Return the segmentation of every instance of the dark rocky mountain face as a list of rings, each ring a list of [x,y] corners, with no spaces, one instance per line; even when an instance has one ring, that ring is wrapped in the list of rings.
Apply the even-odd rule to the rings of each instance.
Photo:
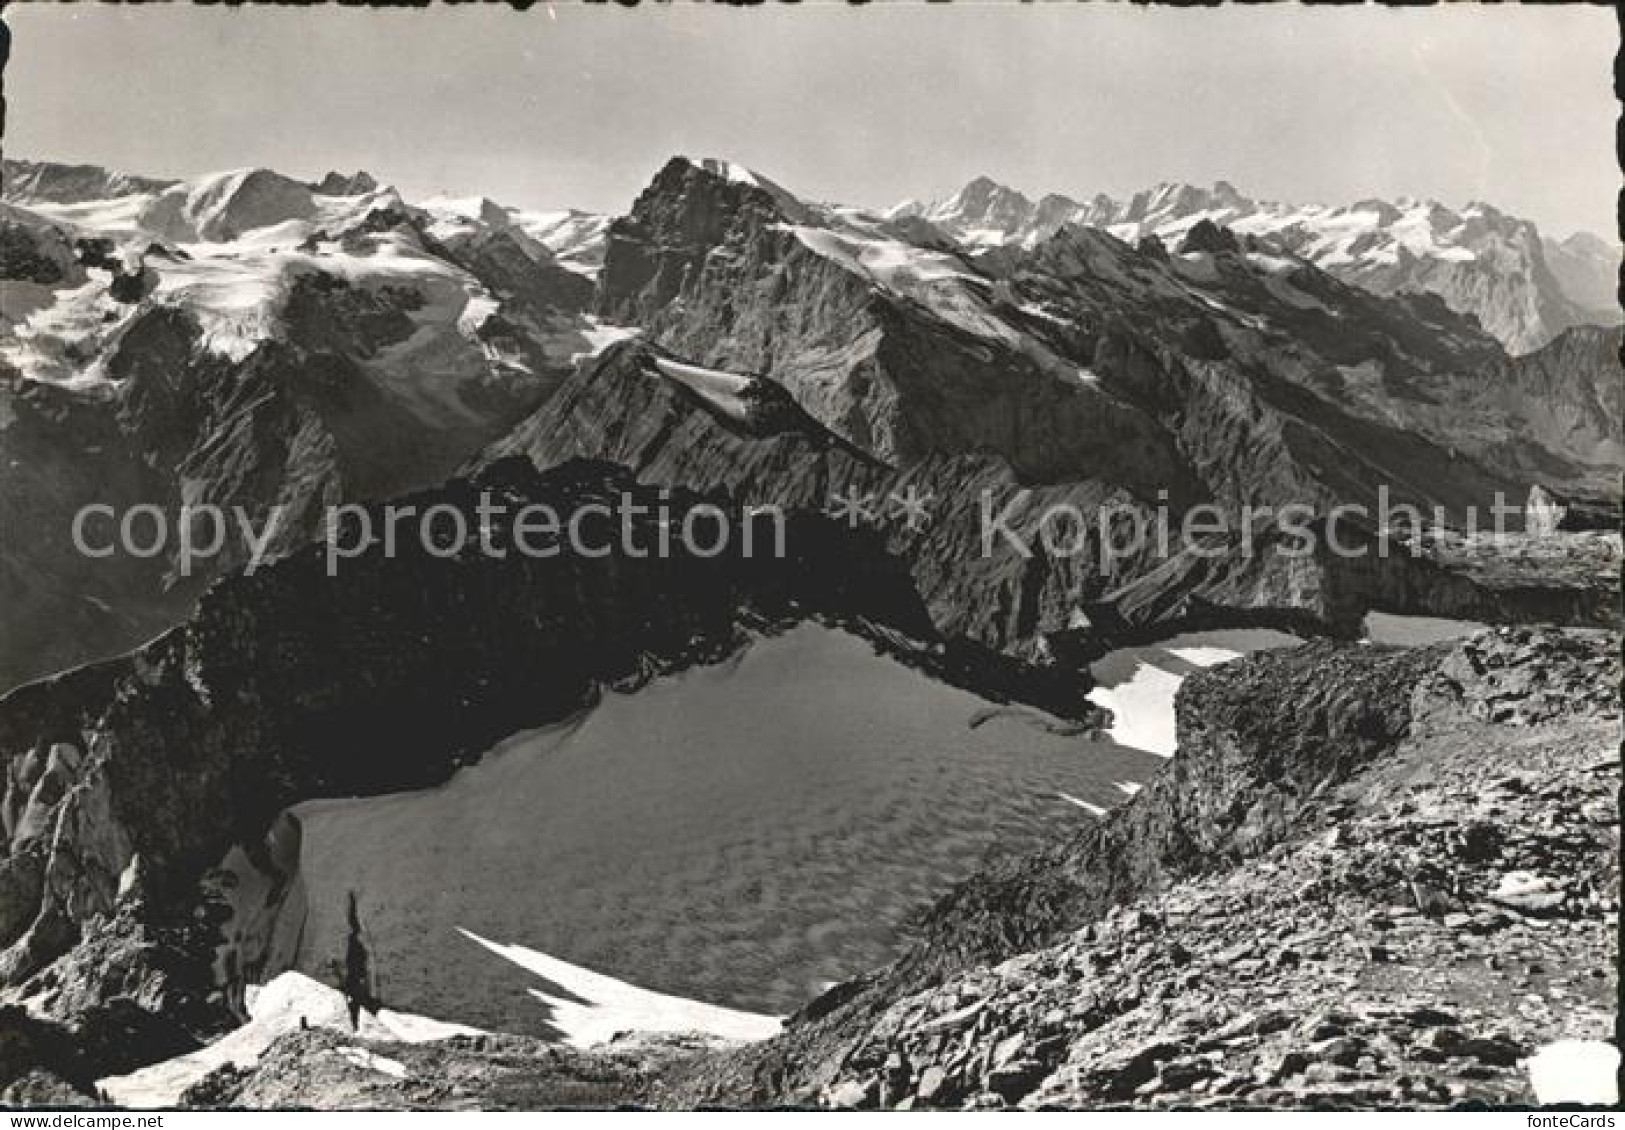
[[[1573,623],[1609,623],[1614,616],[1607,547],[1597,546],[1567,578],[1553,578],[1548,565],[1508,560],[1476,543],[1413,555],[1401,548],[1346,558],[1327,551],[1294,556],[1287,538],[1264,532],[1247,548],[1237,530],[1164,555],[1151,538],[1135,552],[1114,552],[1102,531],[1126,545],[1128,523],[1154,528],[1156,513],[1122,487],[1098,479],[1048,485],[1027,482],[995,453],[940,455],[901,468],[882,462],[801,415],[790,424],[745,425],[662,370],[668,355],[642,341],[615,345],[564,382],[549,403],[482,457],[481,463],[521,454],[542,468],[573,458],[606,458],[631,467],[647,483],[723,491],[747,504],[823,508],[840,497],[862,502],[861,526],[879,531],[889,549],[905,562],[938,630],[1018,654],[1092,656],[1116,641],[1191,627],[1256,624],[1352,635],[1370,609],[1513,622],[1553,618]],[[1057,542],[1045,543],[1042,522],[1055,512],[1074,516],[1079,526]],[[911,524],[901,505],[911,489],[929,500],[926,512]],[[987,514],[1000,516],[1016,540],[988,534]],[[1371,537],[1350,529],[1348,541]]]
[[[1188,499],[1196,489],[1164,434],[1135,406],[1089,386],[1068,362],[991,318],[990,285],[954,257],[927,252],[921,265],[911,247],[883,234],[843,232],[804,203],[680,158],[665,166],[626,217],[611,227],[598,299],[600,314],[614,322],[642,327],[648,337],[694,362],[731,370],[772,374],[822,424],[876,458],[901,465],[929,455],[992,448],[1027,475],[1049,480],[1092,477],[1111,461],[1117,480],[1130,480],[1147,496],[1166,486]],[[865,255],[890,282],[881,286],[863,265]]]
[[[1049,481],[1103,477],[1145,500],[1166,489],[1176,507],[1207,497],[1226,505],[1371,500],[1378,484],[1425,506],[1485,506],[1497,490],[1521,498],[1531,478],[1596,479],[1620,456],[1606,441],[1607,416],[1592,421],[1589,446],[1526,424],[1541,415],[1543,402],[1514,376],[1485,380],[1482,372],[1521,373],[1489,335],[1425,294],[1383,299],[1323,273],[1310,263],[1212,229],[1222,244],[1173,256],[1131,248],[1100,231],[1071,226],[1028,249],[1001,247],[972,259],[919,250],[847,215],[815,211],[783,194],[679,159],[666,167],[612,233],[599,295],[601,313],[702,364],[773,375],[822,424],[878,459],[901,466],[930,453],[992,448],[1024,476]],[[1611,362],[1603,341],[1588,335],[1565,348],[1596,350],[1565,399],[1591,402],[1610,398],[1614,386],[1595,378]],[[1474,400],[1473,425],[1445,439],[1445,407]]]

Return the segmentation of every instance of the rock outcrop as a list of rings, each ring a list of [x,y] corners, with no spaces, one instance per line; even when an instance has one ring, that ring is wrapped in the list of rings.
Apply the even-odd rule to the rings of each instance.
[[[815,1001],[778,1041],[682,1066],[665,1101],[927,1107],[1406,1107],[1530,1101],[1522,1060],[1554,1039],[1600,1039],[1613,1030],[1609,925],[1617,914],[1618,656],[1607,635],[1505,630],[1422,651],[1312,647],[1258,655],[1193,678],[1180,693],[1180,751],[1166,772],[1128,806],[1051,851],[968,883],[939,904],[911,958]]]

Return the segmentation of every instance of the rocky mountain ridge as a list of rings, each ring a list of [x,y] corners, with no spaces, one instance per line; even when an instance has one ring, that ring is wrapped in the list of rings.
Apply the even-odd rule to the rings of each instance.
[[[788,419],[800,412],[862,457],[900,473],[920,463],[1002,459],[1011,481],[1090,497],[1168,508],[1370,504],[1385,485],[1398,501],[1459,512],[1540,484],[1562,495],[1616,491],[1621,408],[1614,335],[1578,328],[1528,357],[1510,358],[1482,331],[1427,296],[1374,297],[1289,254],[1251,250],[1208,222],[1172,248],[1153,239],[1137,247],[1075,223],[1032,245],[967,254],[926,221],[805,202],[771,180],[726,162],[677,158],[662,168],[627,216],[610,224],[576,213],[525,213],[482,199],[409,204],[365,174],[333,174],[312,185],[254,168],[179,183],[68,166],[17,165],[0,230],[7,322],[0,326],[0,425],[16,464],[0,486],[0,522],[42,531],[0,565],[8,618],[0,682],[14,682],[130,646],[183,617],[203,579],[179,577],[173,551],[148,560],[87,561],[69,545],[68,519],[85,502],[158,506],[173,524],[184,504],[238,505],[255,524],[285,508],[273,553],[311,537],[325,505],[426,487],[503,435],[535,414],[568,420],[561,383],[610,342],[634,333],[698,370],[769,377]],[[814,482],[798,471],[763,494],[806,504]],[[575,444],[573,454],[638,460],[618,444]],[[726,473],[687,456],[685,470],[712,482]],[[958,472],[919,489],[947,494]]]
[[[1425,650],[1301,648],[1251,657],[1192,679],[1180,693],[1180,754],[1136,801],[1052,851],[983,876],[939,902],[912,957],[812,1004],[780,1040],[695,1065],[676,1101],[761,1102],[769,1095],[836,1106],[1357,1106],[1527,1102],[1531,1096],[1523,1065],[1544,1042],[1602,1038],[1612,1032],[1610,970],[1596,963],[1617,904],[1618,856],[1610,842],[1618,783],[1618,655],[1607,635],[1504,630]]]

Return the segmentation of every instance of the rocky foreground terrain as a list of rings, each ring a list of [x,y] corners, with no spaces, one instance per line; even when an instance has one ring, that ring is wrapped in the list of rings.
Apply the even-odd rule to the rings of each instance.
[[[1618,909],[1619,657],[1605,635],[1503,630],[1419,652],[1313,646],[1254,657],[1193,679],[1180,698],[1180,755],[1130,807],[1054,853],[974,882],[939,905],[919,951],[858,998],[786,1037],[784,1095],[834,1106],[1430,1106],[1531,1101],[1523,1059],[1555,1039],[1610,1037],[1615,1007],[1614,938]],[[676,1093],[737,1099],[761,1086],[772,1049],[683,1077]],[[943,955],[1015,955],[954,970]]]
[[[1606,632],[1496,628],[1461,641],[1415,649],[1320,643],[1236,661],[1191,679],[1179,696],[1180,752],[1136,800],[1065,843],[980,875],[939,902],[904,960],[814,1000],[776,1040],[734,1048],[681,1039],[624,1039],[587,1054],[509,1036],[467,1036],[433,1044],[370,1044],[333,1031],[292,1032],[250,1069],[222,1068],[187,1093],[195,1105],[520,1108],[539,1105],[792,1105],[847,1108],[1454,1107],[1533,1103],[1527,1060],[1554,1040],[1607,1040],[1613,1031],[1619,878],[1619,653]],[[70,1097],[65,1080],[38,1066],[11,1085],[7,1098]]]

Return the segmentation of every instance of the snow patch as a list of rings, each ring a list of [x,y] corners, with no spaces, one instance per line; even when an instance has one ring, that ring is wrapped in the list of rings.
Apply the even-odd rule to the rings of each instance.
[[[1473,621],[1421,616],[1405,616],[1373,611],[1367,614],[1363,623],[1363,638],[1372,643],[1406,646],[1422,646],[1438,642],[1466,637],[1484,629],[1487,625]]]
[[[1116,650],[1091,665],[1090,671],[1097,685],[1087,695],[1090,701],[1111,711],[1113,718],[1106,732],[1119,743],[1164,757],[1172,757],[1177,749],[1174,699],[1179,687],[1190,674],[1265,648],[1295,646],[1302,641],[1286,633],[1261,629],[1238,629],[1181,634],[1157,644]]]
[[[776,1036],[782,1027],[781,1019],[654,992],[592,971],[523,946],[498,943],[465,929],[458,929],[463,936],[539,977],[547,987],[529,989],[530,994],[550,1008],[550,1024],[563,1033],[565,1042],[576,1048],[590,1048],[623,1033],[699,1033],[729,1040],[754,1041]]]
[[[1538,1102],[1544,1105],[1571,1103],[1612,1107],[1619,1101],[1618,1074],[1621,1058],[1619,1049],[1613,1044],[1598,1040],[1571,1040],[1557,1041],[1543,1046],[1525,1064]]]
[[[721,415],[741,423],[749,421],[749,405],[746,397],[753,383],[753,378],[732,373],[685,364],[661,358],[655,360],[655,365],[664,376],[684,386],[697,395]]]
[[[501,303],[487,292],[483,291],[470,297],[457,319],[456,324],[458,331],[465,336],[472,336],[477,332],[487,319],[497,314]]]
[[[98,1084],[116,1105],[131,1107],[174,1106],[184,1090],[214,1070],[228,1063],[247,1068],[257,1064],[261,1055],[279,1037],[304,1025],[352,1034],[361,1039],[382,1042],[425,1043],[460,1035],[482,1035],[479,1029],[385,1009],[375,1014],[362,1013],[359,1029],[352,1029],[342,993],[299,972],[285,972],[264,986],[249,992],[248,1022],[210,1045],[191,1053],[125,1075],[102,1078]],[[393,1068],[405,1069],[394,1061],[375,1056],[369,1065],[393,1075]]]
[[[1107,809],[1083,800],[1069,793],[1058,791],[1055,795],[1060,799],[1082,809],[1090,815],[1097,818],[1105,816]]]

